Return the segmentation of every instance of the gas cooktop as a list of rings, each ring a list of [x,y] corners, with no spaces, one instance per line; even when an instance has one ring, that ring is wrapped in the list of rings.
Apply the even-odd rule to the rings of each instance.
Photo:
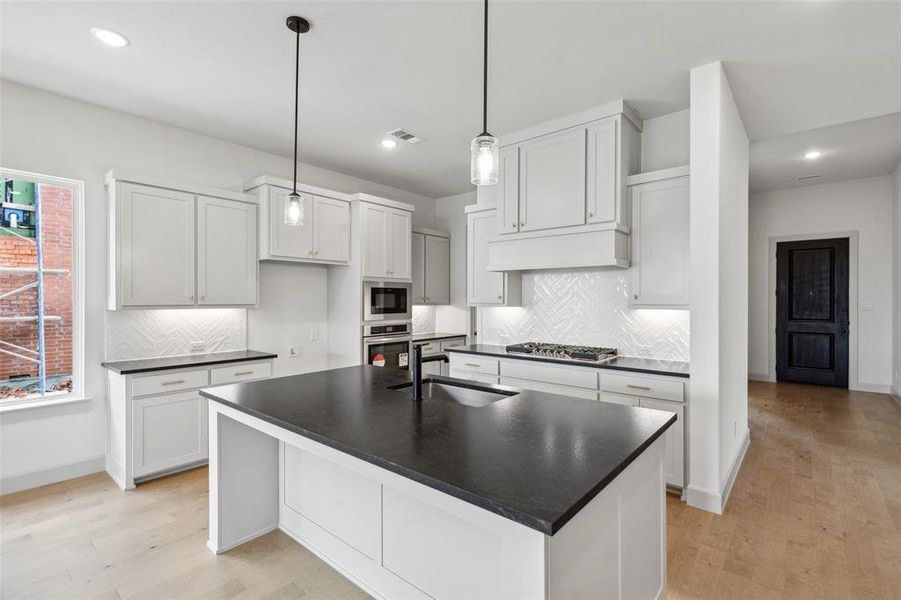
[[[612,348],[529,342],[505,346],[506,351],[512,353],[518,353],[547,358],[567,359],[594,362],[602,362],[617,357],[617,350]]]

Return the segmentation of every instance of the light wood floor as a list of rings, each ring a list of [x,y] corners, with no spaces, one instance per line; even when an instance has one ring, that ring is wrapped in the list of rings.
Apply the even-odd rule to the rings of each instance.
[[[795,598],[901,598],[901,407],[888,396],[801,386],[752,383],[750,389],[751,445],[723,517],[690,508],[671,497],[668,503],[668,599]],[[164,598],[219,599],[366,598],[365,594],[284,534],[276,531],[216,558],[206,550],[207,470],[200,469],[142,485],[137,492],[121,493],[103,473],[0,498],[0,598],[86,599]]]

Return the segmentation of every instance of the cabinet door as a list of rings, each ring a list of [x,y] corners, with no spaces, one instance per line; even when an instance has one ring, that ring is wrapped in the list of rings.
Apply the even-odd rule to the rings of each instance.
[[[207,401],[195,391],[163,395],[133,398],[133,475],[139,477],[176,468],[207,459],[208,453],[207,432],[208,426]]]
[[[313,203],[314,207],[313,214],[314,257],[319,260],[325,260],[346,263],[350,261],[350,205],[346,202],[329,198],[315,196]]]
[[[616,209],[618,197],[617,156],[617,119],[611,119],[590,126],[587,130],[587,207],[586,222],[592,223],[616,222]]]
[[[496,202],[498,213],[498,232],[502,234],[519,232],[519,148],[515,146],[501,149],[499,153],[499,179],[496,192]]]
[[[650,306],[687,307],[689,303],[690,251],[689,244],[689,208],[690,202],[688,177],[637,185],[631,188],[633,221],[632,226],[632,305]]]
[[[394,279],[410,279],[412,275],[411,257],[412,227],[411,212],[391,209],[390,213],[389,246],[390,250],[389,263],[389,276]]]
[[[468,304],[487,305],[500,305],[504,303],[504,273],[487,271],[488,257],[487,240],[495,235],[497,230],[496,219],[496,214],[494,210],[472,213],[468,215],[467,239],[467,294]]]
[[[271,187],[269,191],[269,209],[268,219],[270,243],[270,254],[276,257],[307,259],[312,258],[313,252],[313,197],[308,194],[301,194],[304,210],[304,220],[301,226],[292,226],[284,223],[285,210],[291,190],[281,188]]]
[[[122,184],[122,201],[119,205],[120,233],[119,247],[122,288],[121,306],[182,306],[195,304],[195,199],[192,194],[132,184]]]
[[[388,243],[389,219],[390,210],[383,206],[361,203],[360,208],[361,213],[362,233],[363,266],[362,271],[363,277],[384,278],[389,276]]]
[[[646,408],[661,410],[676,413],[677,421],[665,432],[665,456],[664,460],[665,478],[667,484],[683,488],[684,482],[684,405],[665,401],[643,398],[639,400],[639,406]]]
[[[425,297],[426,303],[443,305],[450,304],[450,240],[443,237],[428,235],[425,238]]]
[[[523,232],[585,224],[586,160],[585,128],[576,128],[545,136],[523,143],[520,147],[519,230]]]
[[[197,256],[198,305],[252,305],[257,303],[257,279],[258,267],[257,244],[257,205],[211,197],[198,197]]]
[[[412,302],[415,304],[426,304],[426,299],[425,285],[426,277],[426,258],[425,254],[426,250],[425,243],[426,235],[414,232],[411,237],[412,241],[411,249],[412,255]]]

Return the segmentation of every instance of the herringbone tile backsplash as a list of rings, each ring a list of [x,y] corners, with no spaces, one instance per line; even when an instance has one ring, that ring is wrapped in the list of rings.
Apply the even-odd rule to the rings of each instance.
[[[483,308],[480,343],[503,344],[530,341],[616,347],[622,356],[647,356],[662,359],[689,361],[689,311],[682,310],[631,309],[629,305],[630,289],[630,276],[628,271],[600,269],[591,269],[568,272],[548,271],[523,273],[523,308]]]
[[[206,343],[205,353],[246,349],[247,338],[246,309],[185,309],[181,310],[133,310],[107,311],[106,330],[106,360],[125,360],[191,354],[191,342],[197,341]]]

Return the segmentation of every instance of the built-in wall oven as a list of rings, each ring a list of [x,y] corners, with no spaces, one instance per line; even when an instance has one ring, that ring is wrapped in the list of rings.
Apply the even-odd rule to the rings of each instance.
[[[377,324],[363,324],[363,359],[368,364],[384,367],[390,367],[408,369],[411,354],[412,334],[412,322],[404,322]]]
[[[411,284],[405,283],[370,281],[363,281],[363,322],[396,321],[412,321],[412,303]]]

